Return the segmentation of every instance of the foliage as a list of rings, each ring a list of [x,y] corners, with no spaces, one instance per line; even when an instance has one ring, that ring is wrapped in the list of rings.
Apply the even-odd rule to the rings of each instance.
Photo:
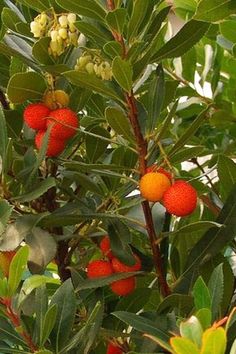
[[[234,1],[206,0],[69,0],[1,0],[0,72],[0,252],[17,251],[9,266],[9,275],[5,276],[1,259],[0,296],[0,353],[77,354],[81,353],[104,354],[109,341],[126,353],[140,354],[169,352],[175,354],[190,353],[233,354],[236,350],[234,292],[236,213],[235,123],[236,119],[236,46],[236,6]],[[38,152],[34,145],[35,132],[23,120],[24,109],[31,103],[42,102],[48,92],[53,94],[56,90],[63,90],[70,96],[69,108],[78,114],[80,125],[62,153],[54,158],[46,156],[51,130],[47,132]],[[150,203],[140,195],[138,185],[148,166],[154,165],[168,170],[172,180],[181,179],[191,183],[198,193],[198,206],[192,214],[181,218],[168,214],[161,203]],[[115,273],[107,277],[87,279],[86,266],[92,260],[105,258],[99,247],[100,240],[108,233],[113,255],[129,267],[134,264],[133,252],[141,259],[142,268],[140,272]],[[136,276],[136,290],[124,297],[112,293],[108,284],[131,277]],[[60,108],[62,103],[52,102]]]

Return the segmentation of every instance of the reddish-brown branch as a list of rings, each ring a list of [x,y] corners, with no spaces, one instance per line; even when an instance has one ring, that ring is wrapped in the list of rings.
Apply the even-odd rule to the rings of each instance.
[[[151,209],[148,201],[144,201],[142,204],[146,225],[147,231],[148,233],[152,251],[154,264],[158,278],[161,292],[164,297],[168,296],[170,293],[170,289],[168,285],[165,277],[163,268],[162,264],[161,255],[160,249],[158,243],[156,242],[157,238],[155,231]],[[147,163],[146,158],[147,154],[148,146],[147,142],[142,133],[140,125],[138,119],[138,113],[135,98],[132,91],[125,94],[127,104],[128,114],[129,119],[136,139],[137,149],[139,157],[139,168],[140,176],[143,176],[146,172]],[[115,40],[121,44],[123,52],[122,57],[126,59],[127,51],[123,36],[113,31],[113,36]],[[107,8],[111,11],[115,9],[114,0],[107,0]]]
[[[0,301],[6,308],[5,313],[8,318],[14,327],[17,328],[17,331],[22,337],[30,349],[32,353],[36,352],[38,349],[36,345],[34,343],[30,335],[22,328],[21,324],[21,320],[18,314],[14,312],[14,311],[11,304],[11,299],[9,298],[5,298],[7,299],[1,299]]]

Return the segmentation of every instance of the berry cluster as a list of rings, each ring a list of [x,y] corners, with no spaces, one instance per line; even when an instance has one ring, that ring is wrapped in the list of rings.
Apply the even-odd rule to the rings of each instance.
[[[89,52],[91,53],[84,52],[83,55],[78,58],[75,66],[75,70],[80,71],[84,71],[88,73],[89,74],[95,74],[95,75],[103,80],[111,80],[112,78],[112,69],[110,64],[108,61],[104,61],[101,57],[97,50],[95,53]]]
[[[139,271],[141,268],[141,262],[137,255],[133,254],[136,261],[133,266],[129,266],[122,263],[119,259],[114,256],[111,250],[109,237],[105,236],[102,240],[100,244],[100,248],[102,252],[109,260],[96,260],[89,263],[87,267],[87,274],[88,278],[96,278],[100,277],[109,276],[114,273],[131,272]],[[125,296],[129,294],[134,290],[136,285],[136,281],[134,276],[112,282],[110,285],[111,290],[116,294],[120,296]]]
[[[171,184],[172,180],[171,175],[169,172],[161,168],[157,168],[155,165],[147,168],[147,173],[141,178],[139,186],[141,195],[149,201],[154,202],[162,202],[168,213],[178,216],[186,216],[190,214],[195,210],[197,203],[197,194],[195,189],[187,182],[183,180],[178,180]]]
[[[75,112],[68,108],[60,108],[52,110],[47,106],[43,103],[32,103],[27,106],[24,111],[23,115],[25,124],[32,129],[37,131],[35,138],[35,144],[38,150],[42,146],[47,129],[50,127],[50,131],[48,141],[46,156],[52,157],[57,156],[65,149],[67,139],[68,139],[76,134],[76,130],[79,125],[79,121]]]
[[[36,17],[30,24],[31,31],[35,38],[39,38],[47,36],[51,38],[49,46],[49,54],[55,57],[60,56],[69,45],[77,46],[78,44],[79,32],[75,26],[76,18],[76,14],[73,13],[57,15],[53,12],[52,14],[48,14],[44,12]]]

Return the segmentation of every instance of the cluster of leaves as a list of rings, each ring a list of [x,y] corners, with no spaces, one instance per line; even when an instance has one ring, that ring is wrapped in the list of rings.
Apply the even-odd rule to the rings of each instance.
[[[0,279],[0,293],[2,308],[0,317],[0,351],[4,353],[105,353],[106,342],[112,338],[118,338],[126,353],[161,353],[163,349],[175,353],[182,353],[170,338],[173,332],[191,340],[196,335],[199,350],[203,332],[228,313],[233,306],[236,215],[236,199],[235,128],[236,112],[235,1],[205,0],[170,1],[154,0],[20,0],[14,1],[1,1],[0,66],[1,91],[0,130],[1,181],[0,186],[0,250],[5,251],[20,248],[12,263],[8,279]],[[22,111],[29,102],[41,101],[45,90],[52,84],[70,94],[70,108],[80,115],[80,128],[57,159],[45,159],[46,141],[38,154],[33,147],[34,132],[23,124]],[[143,152],[138,139],[141,133],[147,145],[146,165],[157,164],[173,170],[175,177],[188,180],[198,190],[199,206],[193,214],[183,219],[171,218],[160,203],[152,204],[148,220],[144,215],[141,198],[137,190],[140,173],[140,156]],[[138,277],[136,291],[124,298],[118,298],[104,286],[115,280],[125,278],[128,274],[117,274],[103,279],[87,280],[85,270],[89,260],[101,257],[97,244],[103,235],[109,233],[112,251],[124,263],[133,264],[132,249],[142,259],[143,271]],[[76,13],[78,20],[75,25],[84,36],[78,48],[68,47],[57,59],[48,54],[49,37],[35,39],[30,31],[30,22],[39,14],[52,8],[58,13]],[[112,64],[112,81],[104,81],[95,75],[73,69],[79,57],[94,50],[98,51],[104,60]],[[162,260],[162,274],[168,281],[172,294],[164,298],[157,279],[155,259],[149,238],[147,223],[153,225]],[[233,311],[223,337],[227,335],[227,352],[233,344],[235,319]],[[179,318],[184,319],[194,312],[196,319],[193,326],[187,322],[179,325]],[[185,353],[190,352],[189,341],[183,341]],[[221,351],[210,351],[215,354],[224,353],[226,344],[221,344]],[[134,112],[138,120],[134,124],[132,120]],[[55,257],[58,268],[51,262]]]

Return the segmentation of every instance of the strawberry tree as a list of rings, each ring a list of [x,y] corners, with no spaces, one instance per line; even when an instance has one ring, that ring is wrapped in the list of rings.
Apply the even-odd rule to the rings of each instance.
[[[77,354],[81,353],[112,354],[133,353],[214,354],[235,353],[235,264],[236,204],[235,123],[236,117],[235,0],[196,0],[6,0],[1,2],[0,63],[0,279],[0,353]]]

